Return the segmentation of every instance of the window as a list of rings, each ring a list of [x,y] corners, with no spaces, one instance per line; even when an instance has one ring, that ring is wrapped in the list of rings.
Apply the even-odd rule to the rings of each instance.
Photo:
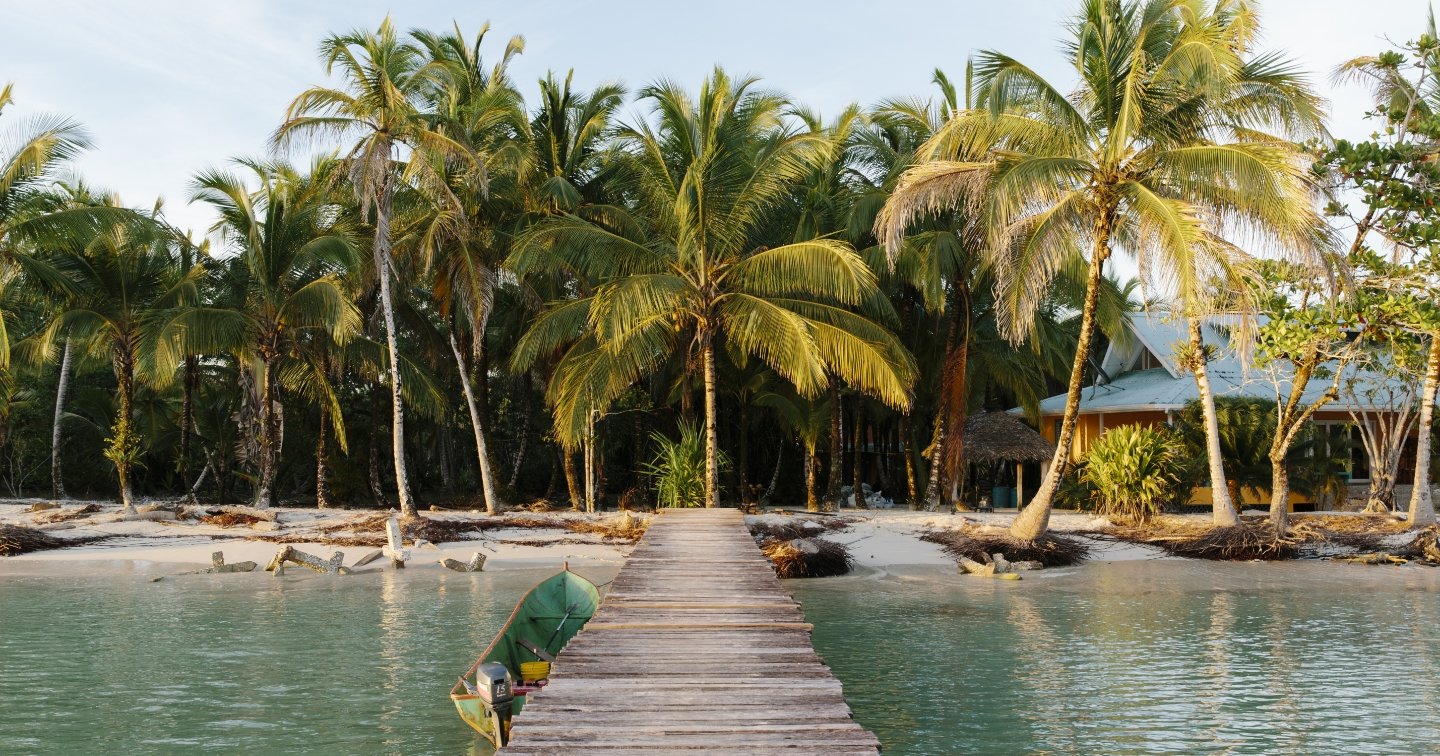
[[[1317,450],[1336,459],[1352,482],[1361,482],[1368,481],[1370,477],[1369,459],[1361,437],[1359,428],[1352,423],[1340,421],[1315,422],[1318,431]]]

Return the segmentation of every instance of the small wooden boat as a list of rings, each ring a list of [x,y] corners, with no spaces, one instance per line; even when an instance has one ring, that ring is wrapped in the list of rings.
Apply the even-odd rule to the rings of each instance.
[[[459,680],[450,693],[461,719],[500,748],[507,744],[511,718],[520,712],[527,694],[546,685],[550,665],[561,650],[583,627],[599,607],[600,598],[595,584],[568,570],[568,563],[564,570],[532,587],[520,600],[505,625],[476,662]]]

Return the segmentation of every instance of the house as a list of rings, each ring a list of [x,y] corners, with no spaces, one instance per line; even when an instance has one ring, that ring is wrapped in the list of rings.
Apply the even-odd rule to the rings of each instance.
[[[1093,382],[1083,390],[1071,456],[1078,461],[1105,429],[1127,424],[1168,424],[1185,405],[1199,397],[1194,375],[1177,363],[1176,350],[1188,340],[1186,322],[1154,313],[1133,313],[1128,320],[1128,337],[1111,342],[1097,366],[1092,360]],[[1393,387],[1398,395],[1406,387],[1387,385],[1393,379],[1348,367],[1340,397],[1315,413],[1312,423],[1328,428],[1328,442],[1348,445],[1350,453],[1344,467],[1349,483],[1348,498],[1365,497],[1373,464],[1361,442],[1357,422],[1394,409],[1385,403]],[[1230,320],[1212,319],[1202,326],[1203,340],[1216,350],[1207,369],[1215,396],[1252,397],[1276,401],[1276,380],[1288,397],[1288,376],[1260,370],[1237,354],[1231,343]],[[1067,395],[1059,394],[1039,402],[1039,432],[1052,443],[1056,442]],[[1310,381],[1302,401],[1309,403],[1319,399],[1330,385],[1328,378],[1317,378]],[[1402,457],[1398,480],[1403,484],[1413,479],[1413,438]],[[1268,505],[1269,491],[1246,488],[1237,504]],[[1292,510],[1316,509],[1316,501],[1292,490]],[[1212,501],[1209,487],[1195,489],[1191,504],[1208,505]],[[1410,485],[1397,486],[1397,500],[1408,497]]]

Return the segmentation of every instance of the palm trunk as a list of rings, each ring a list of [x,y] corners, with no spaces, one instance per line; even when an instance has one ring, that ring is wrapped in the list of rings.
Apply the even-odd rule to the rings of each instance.
[[[830,446],[830,463],[825,496],[827,508],[838,505],[840,487],[843,474],[843,421],[842,417],[843,403],[837,379],[832,378],[830,387],[831,411]]]
[[[1223,466],[1219,435],[1218,420],[1213,393],[1209,381],[1200,322],[1199,318],[1191,317],[1189,321],[1189,339],[1190,357],[1203,414],[1212,501],[1213,521],[1217,527],[1232,527],[1240,524],[1236,507],[1232,499]]]
[[[748,415],[746,402],[742,396],[739,406],[738,416],[739,430],[739,440],[737,478],[741,506],[748,506],[753,498],[749,482],[749,437],[747,425]]]
[[[773,495],[779,481],[782,468],[784,443],[783,440],[777,447],[777,451],[776,462],[772,472],[772,476],[769,484],[765,492],[760,498],[759,503],[763,505],[768,502]]]
[[[938,508],[940,495],[941,483],[943,476],[943,452],[946,435],[946,419],[943,409],[937,415],[930,453],[930,473],[926,485],[923,500],[923,508],[932,511]]]
[[[182,391],[180,426],[179,460],[178,467],[182,482],[188,491],[191,487],[190,468],[192,455],[191,451],[194,423],[194,395],[198,382],[198,361],[195,356],[185,357]]]
[[[320,422],[318,428],[316,452],[315,492],[317,509],[325,509],[331,507],[328,474],[328,440],[330,429],[330,413],[328,404],[322,401],[320,408]]]
[[[901,416],[899,434],[899,451],[902,456],[905,470],[909,508],[913,511],[917,511],[922,507],[918,495],[916,472],[914,460],[909,441],[911,430],[911,422],[909,413]]]
[[[952,323],[951,338],[944,366],[945,374],[942,384],[944,388],[942,412],[946,415],[946,426],[949,430],[940,446],[943,462],[943,482],[948,484],[951,509],[959,504],[959,490],[963,486],[967,470],[963,432],[968,415],[969,398],[968,389],[968,360],[972,326],[972,300],[968,287],[962,284],[955,288],[954,319]]]
[[[1084,372],[1089,357],[1104,263],[1109,255],[1109,240],[1113,219],[1113,210],[1106,210],[1097,222],[1087,281],[1080,328],[1060,431],[1051,465],[1029,505],[1025,507],[1010,528],[1010,534],[1019,540],[1032,541],[1043,535],[1047,530],[1054,499],[1060,480],[1068,465],[1083,385]]]
[[[56,402],[52,427],[52,452],[51,466],[53,495],[57,499],[69,499],[64,487],[61,450],[63,439],[63,420],[70,379],[71,367],[72,341],[66,337],[63,353],[56,395]]]
[[[816,469],[818,465],[818,459],[813,447],[807,446],[804,467],[805,474],[806,506],[807,511],[814,512],[820,511],[819,501],[817,492]]]
[[[521,469],[524,462],[530,435],[529,410],[529,401],[528,378],[523,378],[520,385],[518,405],[519,429],[520,434],[516,451],[512,459],[512,469],[507,486],[508,490],[515,491],[518,484]]]
[[[1417,436],[1414,483],[1409,506],[1408,518],[1411,528],[1422,528],[1437,523],[1431,489],[1431,439],[1436,393],[1440,388],[1440,337],[1433,337],[1427,363],[1420,414],[1417,425]]]
[[[719,467],[718,452],[716,364],[713,341],[708,335],[703,338],[704,385],[705,397],[704,402],[706,441],[706,508],[719,507]]]
[[[260,428],[259,449],[259,473],[254,505],[257,509],[269,508],[273,503],[274,495],[273,491],[279,454],[278,413],[276,412],[275,375],[277,357],[272,354],[266,356],[263,361],[263,374],[261,378],[260,412],[258,418]]]
[[[852,465],[852,506],[857,509],[868,509],[863,493],[862,445],[863,447],[862,427],[859,403],[857,399],[852,417],[853,432]]]
[[[390,230],[389,226],[393,191],[393,181],[387,164],[382,186],[379,190],[375,208],[375,233],[373,253],[379,283],[381,303],[385,325],[392,407],[392,453],[397,492],[401,514],[406,517],[419,516],[411,494],[404,455],[404,421],[402,387],[399,363],[400,359],[390,277],[392,268]]]
[[[483,496],[487,512],[494,515],[498,510],[499,502],[493,482],[493,474],[490,466],[485,434],[475,395],[470,382],[467,362],[452,332],[449,336],[449,343],[456,361],[461,385],[470,419],[476,447]]]
[[[579,488],[574,462],[574,453],[562,448],[559,453],[563,456],[563,468],[572,510],[579,511],[581,507],[581,500]]]
[[[132,464],[138,443],[133,426],[133,357],[126,345],[116,357],[117,395],[120,402],[107,453],[116,468],[123,512],[133,513]]]

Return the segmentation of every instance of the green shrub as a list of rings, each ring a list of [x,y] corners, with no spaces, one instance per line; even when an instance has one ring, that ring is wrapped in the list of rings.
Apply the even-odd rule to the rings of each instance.
[[[1181,480],[1187,469],[1180,444],[1171,432],[1161,426],[1125,425],[1109,429],[1095,441],[1088,452],[1085,465],[1080,474],[1082,482],[1093,488],[1095,501],[1100,512],[1124,519],[1144,519],[1159,512],[1162,507],[1178,498]]]
[[[658,505],[664,507],[700,507],[705,505],[705,441],[703,432],[696,423],[682,422],[680,426],[680,439],[674,440],[657,432],[650,436],[658,449],[653,461],[642,465],[642,472],[653,481]],[[722,471],[728,467],[728,460],[722,452],[719,461]]]

